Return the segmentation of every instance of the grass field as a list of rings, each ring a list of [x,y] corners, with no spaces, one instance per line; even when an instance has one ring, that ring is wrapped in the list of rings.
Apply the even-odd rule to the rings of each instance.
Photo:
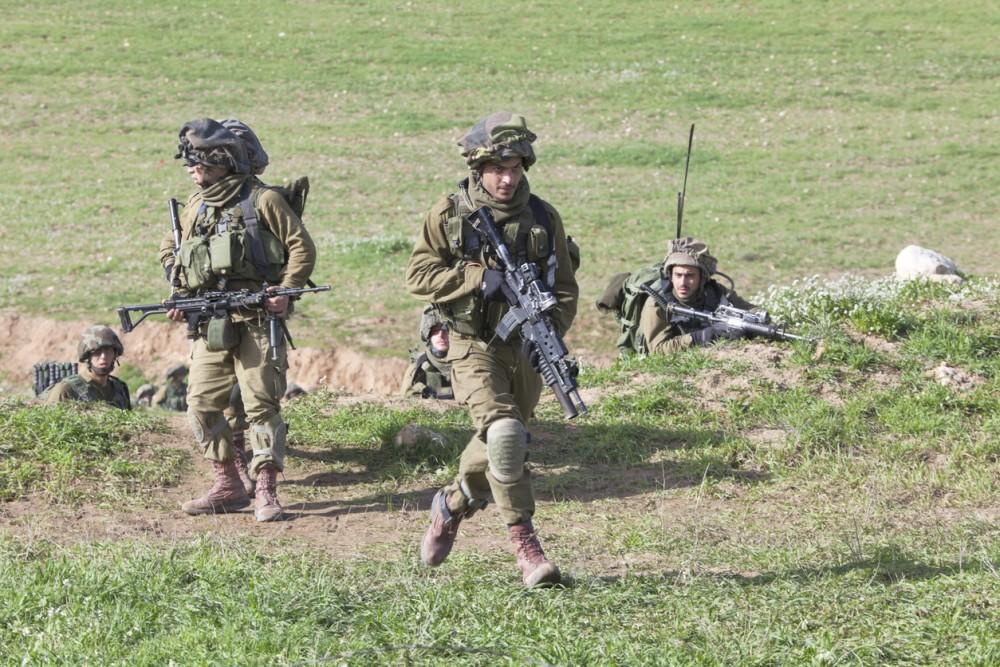
[[[186,197],[191,184],[173,156],[178,127],[193,116],[240,117],[256,128],[272,158],[269,180],[308,174],[314,187],[305,218],[321,250],[316,279],[341,289],[312,301],[298,327],[312,343],[351,342],[377,354],[402,353],[413,335],[416,307],[401,285],[403,268],[423,211],[464,174],[454,142],[476,119],[500,107],[521,111],[539,135],[532,187],[555,204],[585,252],[580,278],[585,301],[592,302],[612,274],[659,258],[672,232],[688,125],[696,123],[685,230],[708,239],[745,294],[811,274],[889,274],[896,252],[915,242],[949,254],[972,273],[993,272],[998,241],[993,231],[1000,189],[996,143],[1000,49],[992,35],[1000,10],[982,2],[836,3],[608,3],[587,1],[570,6],[550,2],[516,3],[503,13],[492,3],[375,3],[247,2],[240,12],[224,12],[207,3],[79,2],[4,6],[0,58],[4,87],[0,144],[7,166],[0,187],[0,239],[10,255],[0,268],[7,305],[64,317],[100,317],[122,302],[163,298],[165,291],[154,250],[168,229],[165,199]],[[609,328],[583,307],[576,338],[588,348],[603,346]]]
[[[532,188],[555,205],[583,249],[581,308],[570,346],[608,353],[616,334],[591,306],[611,274],[658,260],[672,232],[688,127],[696,124],[684,230],[707,239],[743,295],[759,293],[785,322],[825,338],[822,355],[807,345],[740,343],[583,371],[592,413],[568,427],[548,398],[534,427],[539,520],[546,549],[569,576],[565,588],[522,591],[509,554],[496,549],[465,549],[436,571],[417,566],[416,544],[425,509],[412,506],[451,476],[470,427],[464,411],[363,403],[333,409],[337,398],[319,392],[290,408],[292,468],[343,480],[336,486],[282,487],[297,502],[341,494],[348,509],[382,502],[371,522],[401,516],[410,528],[340,554],[301,538],[318,520],[288,522],[295,528],[189,536],[154,530],[120,540],[72,538],[78,519],[137,513],[153,524],[172,513],[162,494],[202,475],[174,445],[191,437],[155,413],[122,414],[0,401],[0,665],[51,664],[967,665],[1000,665],[1000,437],[1000,289],[992,278],[998,253],[1000,8],[983,2],[556,3],[322,2],[54,2],[21,4],[0,0],[0,151],[0,234],[3,307],[56,318],[112,321],[116,304],[160,300],[167,293],[154,256],[167,224],[165,200],[186,197],[192,186],[173,155],[179,126],[195,116],[238,117],[255,127],[272,158],[266,181],[308,174],[314,184],[305,219],[321,251],[316,280],[336,288],[305,303],[293,333],[305,345],[351,345],[374,355],[402,355],[415,334],[419,307],[402,288],[403,269],[424,210],[465,174],[454,143],[476,119],[500,107],[522,112],[539,136]],[[960,288],[867,281],[891,272],[895,253],[910,242],[940,250],[980,278]],[[442,433],[444,444],[398,449],[392,436],[409,421]],[[12,519],[24,504],[40,512],[67,511],[66,535]],[[847,271],[867,280],[826,283]],[[474,521],[499,523],[492,509]]]

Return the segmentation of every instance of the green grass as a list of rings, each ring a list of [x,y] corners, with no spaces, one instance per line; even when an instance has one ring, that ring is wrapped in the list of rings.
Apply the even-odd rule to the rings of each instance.
[[[454,142],[476,119],[499,107],[522,111],[539,136],[532,186],[556,205],[583,251],[581,315],[570,344],[593,351],[611,349],[612,331],[589,306],[612,274],[657,260],[672,233],[688,125],[696,122],[685,230],[708,240],[726,270],[747,294],[806,275],[885,274],[901,247],[914,242],[943,251],[971,273],[994,272],[998,153],[992,138],[1000,70],[989,12],[981,3],[876,3],[848,7],[833,3],[670,5],[654,2],[519,3],[500,19],[490,3],[337,4],[249,2],[240,13],[222,12],[198,2],[121,4],[94,0],[7,7],[0,33],[5,99],[0,146],[11,165],[0,188],[0,240],[17,251],[0,268],[6,305],[59,318],[106,319],[115,305],[161,299],[167,291],[153,257],[167,226],[164,201],[190,192],[191,184],[172,155],[179,125],[196,115],[238,116],[256,128],[272,158],[267,181],[308,174],[314,184],[305,218],[320,247],[315,281],[334,284],[335,292],[310,299],[296,328],[310,343],[358,345],[375,354],[403,354],[411,342],[417,307],[402,287],[403,267],[424,211],[464,174]],[[207,40],[191,23],[206,24],[225,39]],[[358,328],[379,328],[377,344]]]

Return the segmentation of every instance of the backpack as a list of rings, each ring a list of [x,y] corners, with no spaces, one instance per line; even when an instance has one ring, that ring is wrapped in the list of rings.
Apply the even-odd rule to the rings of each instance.
[[[637,269],[631,273],[621,273],[614,276],[595,305],[599,311],[611,313],[621,329],[616,344],[621,355],[626,356],[633,354],[648,354],[646,342],[639,334],[639,323],[643,307],[648,296],[640,287],[645,284],[655,289],[662,289],[663,281],[660,263]]]

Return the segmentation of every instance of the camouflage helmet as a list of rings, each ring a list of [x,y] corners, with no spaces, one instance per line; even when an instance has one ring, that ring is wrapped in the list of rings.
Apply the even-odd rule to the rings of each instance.
[[[224,119],[220,124],[242,140],[246,151],[251,173],[255,175],[262,175],[269,163],[269,159],[267,154],[256,135],[249,126],[237,119]]]
[[[458,143],[470,169],[477,169],[486,162],[500,162],[515,157],[521,157],[524,170],[528,170],[536,160],[531,144],[536,139],[536,135],[528,130],[524,117],[510,112],[497,112],[476,123]]]
[[[291,400],[309,393],[302,387],[292,381],[288,386],[283,396],[283,400]]]
[[[153,384],[147,383],[139,387],[137,391],[136,396],[137,401],[139,400],[152,398],[152,397],[156,392],[156,388]]]
[[[219,166],[226,167],[239,174],[250,174],[251,167],[243,139],[217,121],[209,118],[191,120],[183,126],[179,133],[178,151],[174,158],[184,159],[186,165],[202,164],[208,166]]]
[[[663,265],[664,276],[669,277],[673,266],[689,266],[697,268],[701,271],[703,282],[715,274],[717,267],[717,260],[710,254],[708,246],[704,242],[692,237],[685,237],[672,240],[668,243],[667,253]]]
[[[78,344],[78,362],[85,362],[89,361],[91,354],[104,347],[109,347],[113,348],[116,356],[122,356],[124,352],[123,345],[118,337],[111,328],[101,325],[94,325],[87,328],[83,333]]]
[[[187,373],[188,369],[186,365],[181,363],[175,363],[168,367],[165,373],[165,378],[169,379],[177,375],[182,376]]]
[[[420,338],[423,343],[428,343],[430,339],[431,333],[435,326],[442,326],[447,327],[447,323],[441,318],[437,310],[433,305],[429,305],[424,310],[421,318],[420,327]]]

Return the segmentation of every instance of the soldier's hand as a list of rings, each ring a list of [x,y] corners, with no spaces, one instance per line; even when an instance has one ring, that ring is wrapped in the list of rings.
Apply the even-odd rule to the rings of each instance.
[[[185,316],[183,312],[177,309],[169,309],[166,314],[169,319],[176,322],[185,322]]]
[[[274,297],[268,297],[265,301],[266,310],[271,313],[278,315],[283,315],[287,310],[289,302],[289,297],[285,296],[276,296]],[[278,289],[278,287],[270,287],[268,291]]]
[[[541,353],[537,346],[530,340],[524,340],[522,343],[522,353],[534,370],[539,373],[541,372]]]
[[[707,345],[719,338],[724,337],[729,337],[729,328],[723,323],[716,322],[704,328],[691,332],[691,336],[694,343],[700,345]]]
[[[495,269],[486,269],[484,273],[483,282],[481,288],[484,301],[504,301],[505,299],[502,288],[504,283],[504,275],[503,271]]]

